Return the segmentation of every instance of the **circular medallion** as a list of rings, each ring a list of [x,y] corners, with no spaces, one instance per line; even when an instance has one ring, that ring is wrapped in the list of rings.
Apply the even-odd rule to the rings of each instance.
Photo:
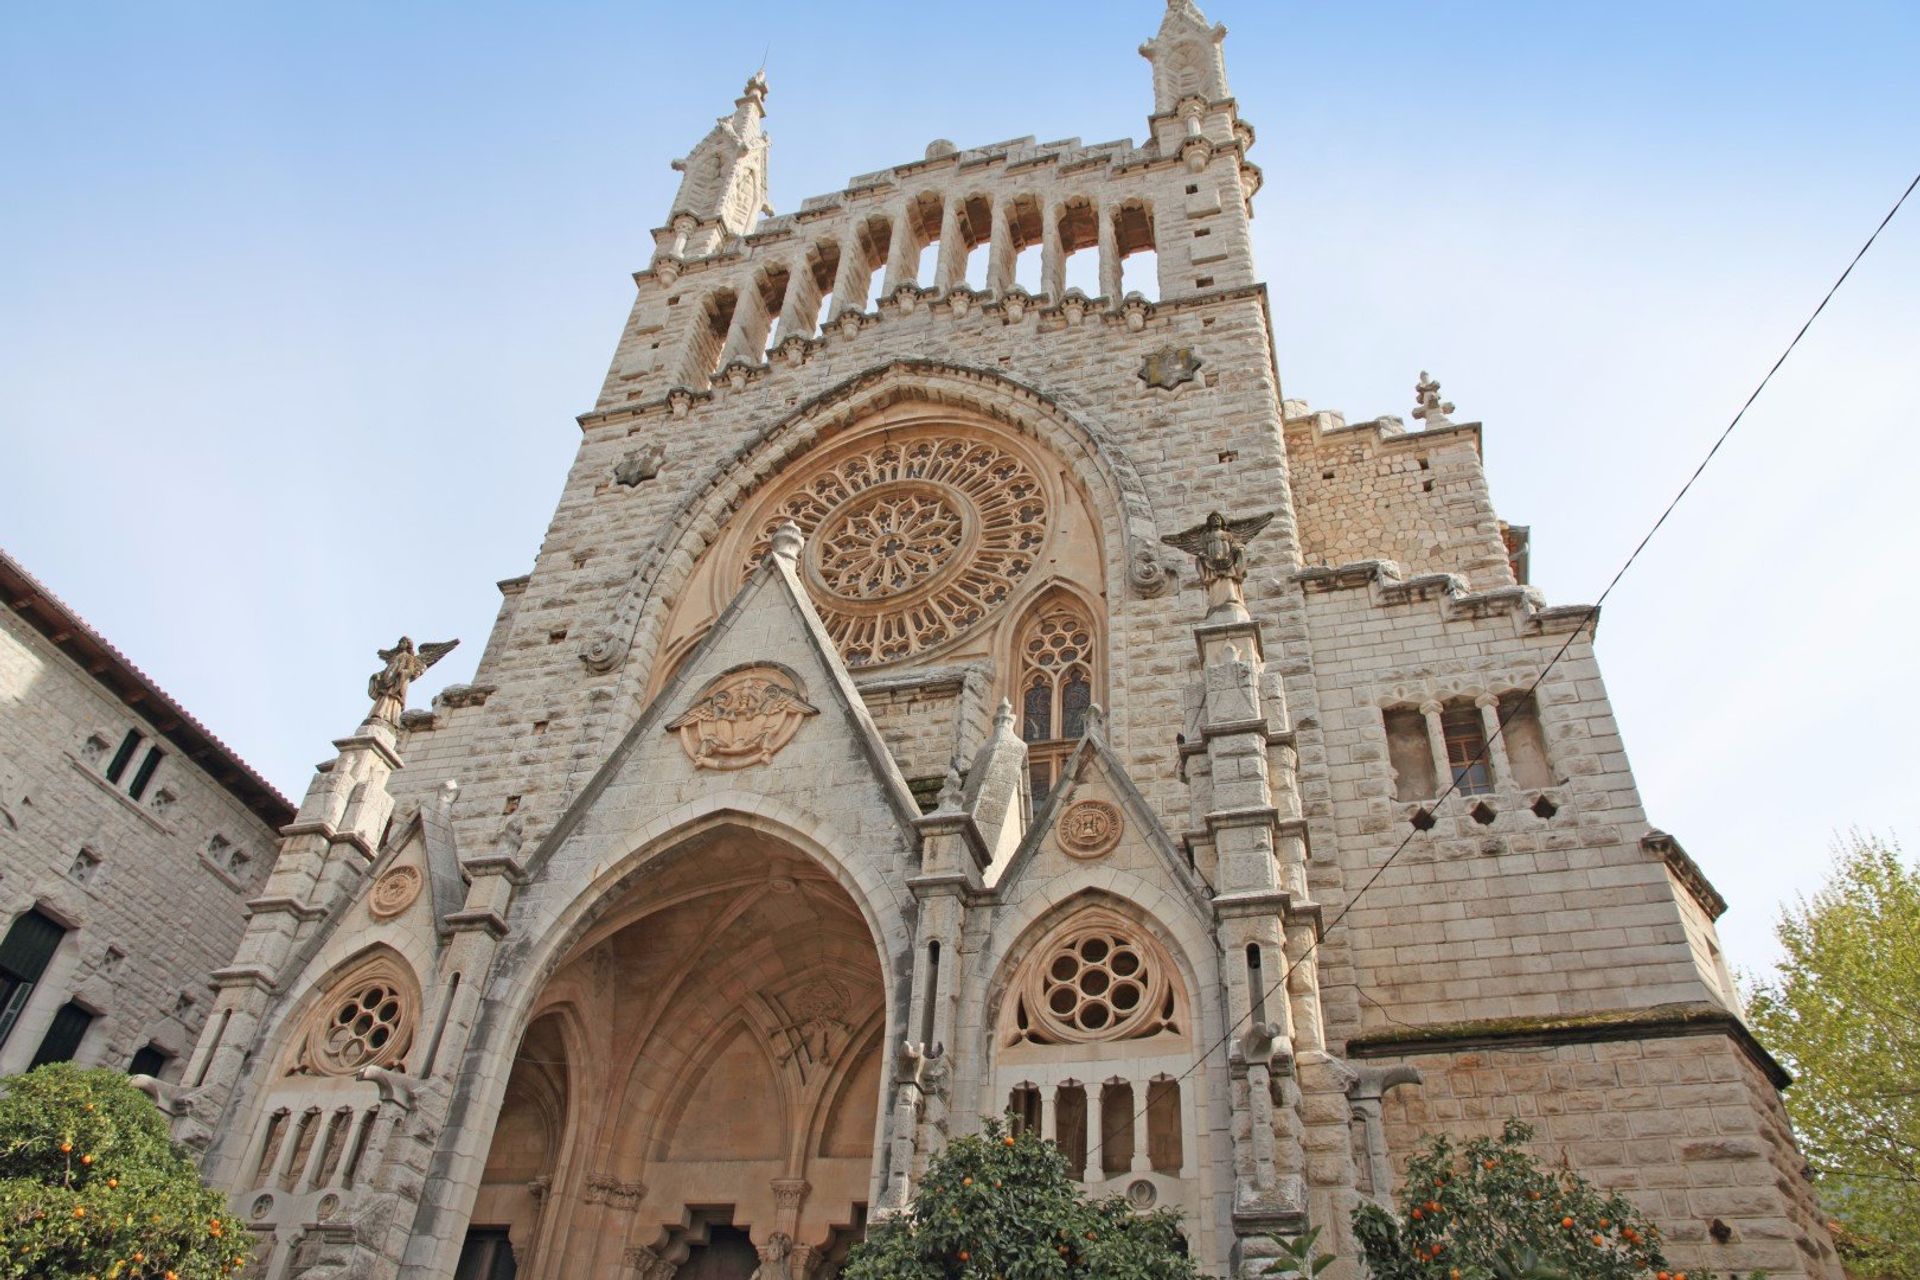
[[[1152,1182],[1145,1179],[1137,1179],[1128,1186],[1126,1197],[1130,1205],[1137,1210],[1145,1210],[1151,1208],[1157,1200],[1157,1190]]]
[[[1056,833],[1061,848],[1071,856],[1084,859],[1098,858],[1111,851],[1118,843],[1124,831],[1124,821],[1117,807],[1104,801],[1086,799],[1070,804],[1057,822]]]
[[[250,1210],[251,1215],[255,1220],[263,1219],[271,1213],[274,1203],[274,1197],[269,1194],[261,1194],[252,1202]]]
[[[751,573],[769,551],[774,528],[791,519],[808,540],[804,578],[823,622],[850,667],[891,663],[944,645],[972,629],[1009,597],[1037,563],[1053,517],[1036,467],[1006,446],[941,430],[879,435],[831,452],[782,483],[749,517],[750,540],[739,560],[741,574]]]
[[[369,896],[369,910],[377,919],[387,919],[398,915],[411,905],[418,895],[423,883],[421,872],[413,866],[396,866],[391,868],[376,881]]]

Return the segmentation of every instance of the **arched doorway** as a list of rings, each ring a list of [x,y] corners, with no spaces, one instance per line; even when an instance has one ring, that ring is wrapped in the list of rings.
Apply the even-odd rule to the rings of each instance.
[[[784,1256],[792,1280],[827,1280],[864,1224],[878,1114],[886,993],[875,941],[858,907],[837,881],[800,851],[746,825],[725,825],[693,836],[659,859],[599,915],[538,995],[513,1064],[476,1203],[462,1276],[548,1280],[625,1268],[652,1279],[747,1280],[762,1257]]]

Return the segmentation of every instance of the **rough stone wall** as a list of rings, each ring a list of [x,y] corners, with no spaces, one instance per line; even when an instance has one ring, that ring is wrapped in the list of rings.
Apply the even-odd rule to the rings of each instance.
[[[0,928],[36,905],[70,929],[0,1052],[0,1075],[25,1069],[57,1009],[72,998],[98,1014],[79,1047],[76,1061],[125,1068],[138,1050],[152,1042],[172,1057],[163,1075],[177,1077],[211,1004],[206,975],[230,958],[245,926],[244,902],[257,890],[271,863],[278,836],[135,714],[13,613],[0,608],[0,923]],[[129,729],[139,729],[145,740],[116,785],[102,773]],[[149,744],[158,741],[166,755],[138,802],[126,790]],[[207,855],[215,835],[251,856],[237,876]],[[101,859],[91,873],[75,877],[75,861],[83,848]],[[106,743],[105,753],[93,759],[89,738]]]
[[[1477,590],[1513,584],[1514,580],[1481,463],[1479,423],[1407,432],[1395,418],[1348,425],[1334,412],[1308,412],[1304,403],[1287,403],[1286,431],[1303,564],[1334,566],[1372,559],[1393,560],[1408,577],[1429,573],[1461,574]]]
[[[1402,1159],[1433,1131],[1465,1137],[1497,1134],[1509,1116],[1535,1126],[1539,1153],[1549,1163],[1564,1159],[1599,1184],[1625,1193],[1663,1227],[1669,1264],[1685,1272],[1797,1274],[1837,1277],[1842,1273],[1823,1226],[1773,1082],[1730,1035],[1714,1034],[1535,1047],[1487,1048],[1406,1057],[1425,1077],[1422,1086],[1391,1092],[1384,1111],[1391,1147]],[[1724,1243],[1712,1234],[1716,1220],[1731,1231]]]

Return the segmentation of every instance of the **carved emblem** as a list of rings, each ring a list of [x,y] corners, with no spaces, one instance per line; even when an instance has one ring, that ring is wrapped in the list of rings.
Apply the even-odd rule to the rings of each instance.
[[[822,979],[809,983],[785,1001],[791,1012],[791,1020],[777,1029],[776,1034],[788,1037],[788,1049],[778,1058],[781,1066],[805,1054],[804,1062],[824,1064],[831,1063],[835,1050],[832,1033],[837,1029],[844,1035],[851,1032],[846,1018],[850,997],[847,987],[832,979]]]
[[[401,913],[415,901],[422,887],[423,877],[418,868],[411,866],[393,866],[375,882],[369,897],[369,910],[376,919],[389,919]]]
[[[1194,379],[1203,362],[1188,346],[1170,346],[1148,354],[1143,360],[1138,376],[1150,387],[1172,389]]]
[[[805,717],[816,714],[818,709],[805,700],[794,677],[776,666],[754,666],[727,673],[712,683],[688,709],[666,727],[680,734],[682,745],[696,767],[730,770],[766,763],[791,740]]]
[[[601,1172],[590,1172],[586,1179],[586,1189],[582,1199],[589,1204],[605,1203],[616,1209],[629,1210],[636,1208],[645,1195],[646,1187],[637,1181],[623,1181]]]
[[[1449,416],[1455,410],[1455,404],[1441,398],[1440,383],[1423,370],[1416,385],[1417,406],[1412,416],[1422,420],[1427,430],[1452,426]]]
[[[622,486],[634,487],[657,476],[664,461],[665,449],[658,443],[628,452],[613,470],[614,479]]]
[[[1077,801],[1067,807],[1056,825],[1056,835],[1063,850],[1071,856],[1084,859],[1098,858],[1111,851],[1118,843],[1124,831],[1124,821],[1118,807],[1104,801],[1088,799]]]

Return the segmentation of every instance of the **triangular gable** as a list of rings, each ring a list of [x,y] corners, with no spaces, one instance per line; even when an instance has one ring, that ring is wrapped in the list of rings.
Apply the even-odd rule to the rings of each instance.
[[[463,908],[467,883],[461,864],[455,832],[444,804],[430,801],[415,808],[388,836],[378,857],[370,869],[357,900],[367,899],[372,908],[371,896],[390,868],[402,864],[418,866],[425,875],[425,891],[421,894],[437,934],[445,934],[447,916]]]
[[[1080,861],[1058,850],[1059,820],[1078,799],[1098,798],[1119,807],[1125,824],[1115,848],[1145,848],[1173,888],[1180,890],[1203,920],[1212,918],[1211,894],[1203,879],[1187,862],[1100,733],[1098,718],[1091,718],[1085,735],[1065,762],[1060,778],[990,891],[1003,900],[1009,897],[1035,872],[1037,862],[1053,864],[1056,872],[1100,866],[1100,861]]]
[[[709,630],[620,741],[529,859],[527,871],[535,872],[573,835],[600,797],[642,759],[668,764],[673,757],[660,752],[708,689],[731,673],[759,667],[773,668],[793,676],[804,708],[790,743],[781,743],[778,752],[806,751],[824,735],[849,741],[865,763],[878,797],[898,821],[902,838],[911,846],[916,838],[913,825],[921,810],[858,693],[851,676],[799,580],[792,560],[776,552],[765,556]],[[766,786],[753,767],[725,773],[696,769],[750,790]]]

